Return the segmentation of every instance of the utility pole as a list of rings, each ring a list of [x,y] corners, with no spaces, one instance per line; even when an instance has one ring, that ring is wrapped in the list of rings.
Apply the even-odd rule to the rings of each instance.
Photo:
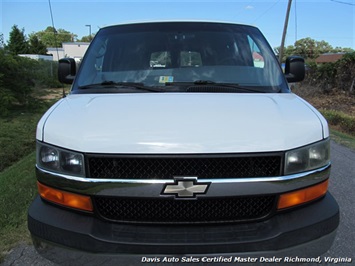
[[[86,25],[84,26],[89,27],[89,40],[91,41],[92,36],[91,35],[91,25]]]
[[[280,64],[282,63],[282,59],[284,50],[284,45],[287,31],[289,16],[290,11],[292,2],[292,0],[289,0],[288,3],[288,5],[286,15],[284,26],[282,38],[281,43],[279,54],[279,60]]]

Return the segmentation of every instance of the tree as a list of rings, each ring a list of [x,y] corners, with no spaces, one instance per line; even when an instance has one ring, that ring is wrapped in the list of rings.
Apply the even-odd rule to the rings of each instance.
[[[76,41],[83,42],[91,42],[95,35],[96,34],[92,34],[90,37],[90,35],[86,36],[84,36],[80,39],[79,39]]]
[[[29,44],[29,51],[31,54],[35,54],[46,55],[47,52],[47,48],[43,42],[39,40],[37,35],[33,34],[30,35]]]
[[[4,49],[5,47],[4,37],[2,33],[0,33],[0,49]]]
[[[321,54],[328,53],[333,51],[333,47],[327,42],[323,40],[321,41],[316,41],[316,46],[317,52],[319,53],[318,57]]]
[[[335,47],[332,51],[332,52],[337,53],[351,53],[355,52],[355,50],[351,48]]]
[[[292,45],[290,45],[284,48],[282,62],[285,62],[287,57],[292,56],[290,55],[295,55],[295,47]],[[280,48],[281,47],[277,47],[273,49],[275,50],[274,51],[277,56],[279,56]]]
[[[295,55],[296,51],[295,53],[295,47],[291,45],[290,45],[285,48],[284,49],[284,57],[283,55],[284,60],[282,61],[285,61],[287,57],[294,55]]]
[[[21,54],[25,54],[29,52],[29,48],[28,43],[26,39],[26,37],[24,33],[24,29],[20,30],[17,25],[12,26],[12,30],[9,35],[9,39],[8,43],[7,48],[10,53],[14,55]]]
[[[62,43],[65,42],[69,42],[74,41],[74,39],[78,36],[63,29],[59,29],[57,30],[50,26],[48,26],[45,30],[37,32],[35,34],[42,43],[47,47],[62,47]]]
[[[323,40],[321,41],[317,41],[309,37],[296,41],[294,45],[287,46],[284,51],[283,62],[284,62],[287,56],[294,55],[298,55],[302,57],[307,60],[312,60],[316,58],[320,55],[326,53],[333,53],[344,52],[349,53],[355,51],[350,48],[344,48],[338,47],[334,48],[327,42]],[[273,49],[277,55],[279,52],[279,47]]]
[[[308,37],[299,40],[295,42],[295,54],[299,55],[306,59],[314,59],[319,56],[320,53],[319,52],[317,49],[317,45],[315,40]]]

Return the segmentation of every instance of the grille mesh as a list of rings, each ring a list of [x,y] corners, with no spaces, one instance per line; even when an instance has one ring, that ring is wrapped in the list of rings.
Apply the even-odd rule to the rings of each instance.
[[[234,222],[259,219],[264,217],[272,212],[275,200],[275,196],[261,196],[259,197],[242,197],[199,199],[195,200],[154,199],[121,198],[95,197],[95,204],[99,215],[106,219],[117,221],[157,223],[200,223],[223,222]]]
[[[92,178],[104,178],[109,179],[113,178],[124,179],[171,179],[175,176],[196,176],[200,179],[213,178],[227,178],[250,177],[259,177],[280,176],[281,172],[281,155],[230,157],[174,157],[162,157],[158,158],[154,157],[129,157],[111,156],[101,157],[103,156],[88,155],[89,175]]]

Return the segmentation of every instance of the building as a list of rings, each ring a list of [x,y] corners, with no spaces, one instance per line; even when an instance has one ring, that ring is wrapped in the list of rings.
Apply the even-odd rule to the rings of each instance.
[[[53,61],[53,56],[51,55],[46,55],[30,54],[18,54],[18,56],[25,57],[36,60],[42,60],[49,61]]]
[[[333,63],[341,59],[345,53],[326,53],[321,55],[317,58],[315,60],[316,63],[319,64],[329,63]]]
[[[57,61],[62,58],[67,57],[73,58],[76,59],[82,59],[90,43],[88,42],[64,42],[66,43],[62,43],[62,48],[47,48],[47,53],[52,55],[53,57],[53,61]]]
[[[64,58],[65,56],[64,49],[62,48],[58,48],[60,47],[56,48],[55,47],[53,48],[47,48],[47,54],[48,54],[52,55],[53,59],[53,61],[57,61],[61,58]]]

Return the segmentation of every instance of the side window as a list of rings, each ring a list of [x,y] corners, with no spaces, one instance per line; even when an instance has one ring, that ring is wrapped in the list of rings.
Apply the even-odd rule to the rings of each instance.
[[[248,36],[248,40],[252,54],[253,61],[254,67],[263,68],[264,68],[264,57],[263,57],[261,52],[258,46],[250,36]]]
[[[183,67],[188,67],[190,66],[197,67],[202,65],[201,55],[199,52],[189,51],[181,51],[180,54],[180,66]]]
[[[150,67],[153,68],[167,68],[171,66],[171,57],[170,52],[166,51],[161,51],[157,52],[153,52],[150,57]]]

